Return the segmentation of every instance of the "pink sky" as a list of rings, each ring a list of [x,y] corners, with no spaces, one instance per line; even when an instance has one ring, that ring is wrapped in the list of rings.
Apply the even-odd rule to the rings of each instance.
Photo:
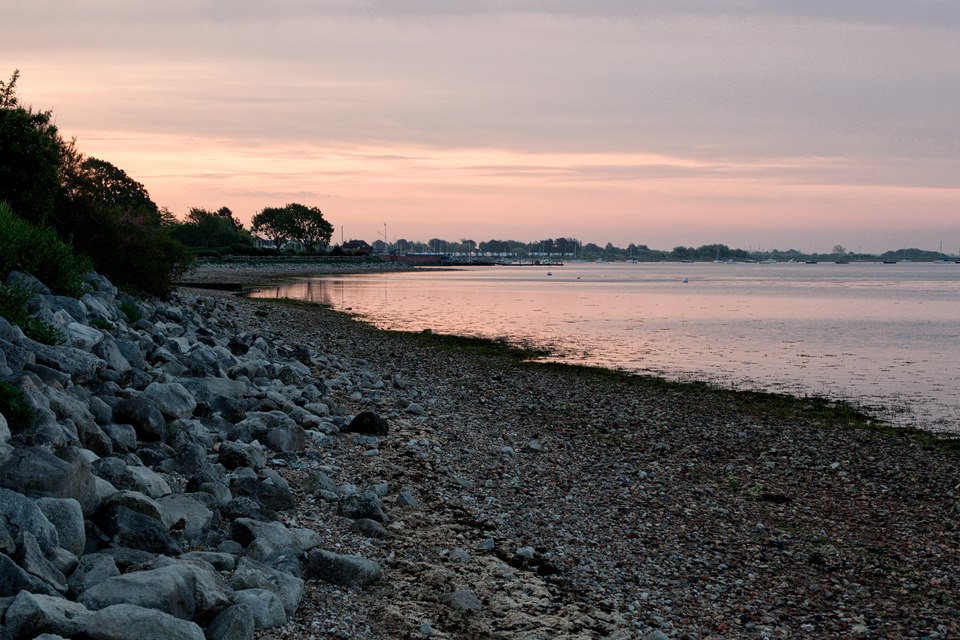
[[[462,2],[242,2],[177,0],[158,6],[112,0],[36,1],[13,8],[0,27],[0,75],[21,69],[20,93],[25,102],[54,111],[59,126],[85,153],[114,163],[145,185],[155,201],[181,215],[191,207],[230,207],[246,224],[259,209],[295,201],[319,207],[345,238],[378,239],[386,222],[390,239],[538,239],[563,235],[589,242],[639,243],[658,248],[719,242],[733,246],[828,251],[836,244],[872,252],[907,246],[960,250],[960,66],[960,10],[938,2],[809,3],[801,12],[788,2]]]

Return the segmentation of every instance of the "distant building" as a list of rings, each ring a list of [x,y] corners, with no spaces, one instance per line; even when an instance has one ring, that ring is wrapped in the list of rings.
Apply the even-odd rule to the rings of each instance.
[[[351,240],[346,242],[342,246],[343,251],[351,251],[356,253],[373,254],[373,248],[366,242],[362,240]]]

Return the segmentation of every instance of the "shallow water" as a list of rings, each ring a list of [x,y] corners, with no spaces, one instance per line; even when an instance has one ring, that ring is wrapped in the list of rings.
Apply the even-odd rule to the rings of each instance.
[[[960,265],[923,263],[783,264],[573,264],[553,267],[482,267],[303,278],[282,286],[258,291],[256,297],[288,297],[328,304],[340,310],[349,310],[379,327],[489,337],[550,347],[558,360],[658,375],[672,379],[712,381],[731,388],[764,390],[848,400],[867,407],[882,407],[881,415],[892,422],[937,431],[960,432]]]

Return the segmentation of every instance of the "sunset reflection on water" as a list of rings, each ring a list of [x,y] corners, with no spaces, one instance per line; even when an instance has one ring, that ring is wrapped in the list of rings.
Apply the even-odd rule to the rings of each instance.
[[[682,379],[708,380],[725,386],[829,397],[889,408],[883,415],[892,421],[936,430],[960,432],[960,364],[955,352],[960,329],[960,265],[922,264],[805,265],[643,263],[639,264],[570,264],[560,267],[486,267],[304,278],[254,293],[255,297],[286,297],[319,303],[351,312],[381,328],[501,338],[517,343],[545,346],[553,352],[551,359]]]

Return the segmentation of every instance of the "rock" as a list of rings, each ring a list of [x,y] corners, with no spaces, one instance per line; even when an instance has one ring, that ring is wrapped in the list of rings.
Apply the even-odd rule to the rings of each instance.
[[[460,589],[444,595],[440,597],[440,602],[445,605],[456,611],[465,612],[474,612],[482,609],[482,603],[475,593],[469,589]]]
[[[308,495],[317,495],[322,491],[334,493],[338,493],[338,488],[335,482],[327,475],[319,471],[315,471],[308,475],[301,484],[301,489]]]
[[[315,549],[309,553],[306,568],[306,573],[308,577],[320,579],[333,584],[349,587],[365,587],[380,579],[383,573],[379,564],[374,561],[355,555],[343,555],[320,549]]]
[[[78,557],[83,555],[86,540],[83,513],[78,501],[71,498],[57,498],[43,497],[36,500],[36,504],[57,531],[59,545]]]
[[[47,449],[39,447],[25,447],[17,449],[4,459],[0,460],[0,487],[8,487],[29,496],[38,497],[44,496],[77,499],[85,515],[91,514],[98,504],[93,474],[89,464],[80,454],[76,448],[69,447],[60,451],[55,455]]]
[[[193,586],[193,595],[196,611],[194,616],[195,620],[210,620],[231,605],[233,592],[227,585],[220,573],[210,564],[203,560],[196,558],[173,558],[159,557],[153,564],[155,568],[172,567],[185,571],[190,577],[189,581]]]
[[[9,428],[8,423],[4,416],[0,413],[0,445],[6,445],[11,440],[12,434]],[[1,350],[0,354],[2,354]]]
[[[419,503],[413,494],[411,489],[405,487],[399,491],[395,499],[395,503],[399,506],[404,507],[418,507]]]
[[[127,466],[127,475],[130,484],[126,487],[140,492],[153,498],[159,498],[172,492],[172,489],[163,476],[145,466]]]
[[[353,522],[351,526],[351,530],[368,537],[377,538],[386,538],[390,536],[389,531],[378,522],[367,518],[361,518]]]
[[[275,593],[265,589],[256,588],[240,590],[235,593],[235,605],[248,607],[253,617],[256,629],[264,629],[283,625],[286,621],[286,614],[282,603]]]
[[[149,570],[132,572],[105,580],[84,591],[77,600],[91,610],[99,610],[117,604],[130,604],[151,609],[157,609],[183,620],[192,620],[196,611],[196,605],[191,573],[181,567],[170,566]]]
[[[188,542],[198,541],[214,524],[214,513],[200,502],[188,494],[171,494],[158,498],[156,502],[160,508],[162,521],[169,531],[178,533],[181,539]]]
[[[218,460],[227,470],[231,470],[241,467],[247,467],[256,470],[263,468],[266,463],[266,455],[263,449],[259,445],[232,441],[220,442],[218,453]]]
[[[35,539],[44,553],[60,545],[59,533],[55,525],[49,520],[40,507],[34,501],[19,493],[8,489],[0,488],[0,527],[6,526],[6,530],[12,540],[22,532],[30,533]]]
[[[91,613],[85,606],[61,598],[21,591],[8,608],[4,617],[3,632],[5,638],[33,638],[42,633],[51,633],[69,637],[77,636],[85,631]]]
[[[231,553],[208,551],[191,551],[181,555],[180,559],[198,559],[208,563],[219,571],[228,571],[232,572],[236,567],[237,557]]]
[[[37,577],[30,574],[20,567],[15,561],[5,554],[0,553],[0,598],[14,596],[22,591],[26,591],[53,596],[59,595],[54,587]]]
[[[389,428],[388,424],[385,419],[373,412],[369,411],[364,411],[355,416],[348,425],[344,431],[369,435],[375,435],[379,436],[388,434]]]
[[[36,363],[45,365],[68,374],[75,384],[81,384],[95,380],[97,373],[106,368],[106,362],[92,354],[74,347],[64,346],[48,346],[26,338],[22,345],[34,354]]]
[[[51,586],[60,593],[65,593],[67,589],[66,577],[46,556],[42,551],[35,537],[28,532],[22,531],[17,538],[17,550],[13,557],[19,566],[31,575],[39,578]]]
[[[252,589],[263,589],[273,592],[280,599],[287,616],[292,616],[296,609],[304,592],[304,581],[300,578],[285,572],[282,572],[248,558],[241,558],[236,570],[229,582],[230,586],[237,591]]]
[[[104,534],[111,538],[118,545],[157,554],[179,555],[182,551],[179,545],[172,540],[167,529],[161,521],[143,514],[121,505],[113,504],[102,510],[97,514],[97,522]]]
[[[115,491],[109,497],[104,499],[96,517],[98,521],[102,520],[106,515],[107,510],[118,506],[122,506],[147,516],[154,519],[162,521],[162,511],[160,506],[156,501],[142,493],[137,491],[127,490]]]
[[[231,538],[245,547],[245,554],[253,559],[262,561],[272,555],[285,550],[291,550],[299,554],[315,547],[320,544],[320,536],[314,531],[309,529],[293,528],[288,528],[280,522],[262,522],[248,518],[238,518],[231,525]]]
[[[253,640],[256,626],[253,613],[249,605],[239,604],[230,607],[219,614],[207,628],[205,632],[206,640]]]
[[[77,567],[68,579],[68,590],[70,595],[74,597],[105,580],[121,574],[114,559],[107,554],[95,553],[82,557]]]
[[[379,497],[373,491],[366,491],[364,492],[351,494],[341,497],[338,507],[338,512],[342,515],[355,519],[365,518],[377,521],[383,523],[388,520],[382,508]]]
[[[186,418],[192,415],[197,403],[192,394],[182,385],[178,383],[168,383],[154,382],[147,386],[143,393],[143,397],[154,402],[165,417],[172,418]]]
[[[246,496],[254,499],[265,508],[272,511],[280,511],[294,507],[296,503],[296,499],[290,489],[270,478],[263,480],[248,476],[235,476],[230,483],[230,489],[236,496]]]
[[[266,436],[267,444],[271,450],[282,453],[297,451],[301,451],[306,448],[307,438],[305,430],[297,424],[287,424],[271,429]]]
[[[136,431],[133,426],[126,424],[118,424],[110,423],[102,426],[101,429],[110,440],[114,451],[123,452],[135,451],[137,447],[137,436]]]
[[[162,412],[155,401],[142,397],[123,399],[113,407],[115,421],[123,423],[128,423],[133,426],[137,433],[139,438],[148,441],[165,441],[167,436],[166,421]]]
[[[164,612],[131,604],[114,604],[95,612],[90,616],[87,627],[87,635],[92,640],[129,640],[132,636],[139,640],[206,640],[202,630],[196,623],[177,618]]]

